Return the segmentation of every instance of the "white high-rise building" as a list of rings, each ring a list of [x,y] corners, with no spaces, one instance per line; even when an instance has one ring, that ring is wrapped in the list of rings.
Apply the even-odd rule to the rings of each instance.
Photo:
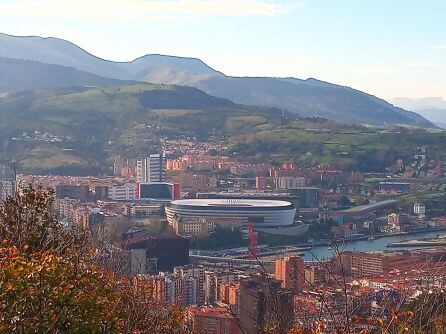
[[[421,215],[425,215],[426,210],[425,209],[425,205],[422,203],[415,203],[414,206],[414,214]]]
[[[154,183],[165,182],[166,178],[166,159],[164,151],[162,154],[152,154],[148,157],[141,159],[137,161],[137,182],[142,183]]]

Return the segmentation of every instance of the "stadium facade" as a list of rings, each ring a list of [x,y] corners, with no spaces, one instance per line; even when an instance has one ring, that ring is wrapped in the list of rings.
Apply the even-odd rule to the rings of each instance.
[[[226,221],[232,223],[237,222],[244,226],[250,219],[259,227],[279,227],[288,226],[293,224],[296,211],[295,206],[291,203],[286,201],[274,200],[238,199],[188,199],[172,201],[165,209],[168,222],[173,225],[174,221],[201,218],[218,222],[222,222]]]

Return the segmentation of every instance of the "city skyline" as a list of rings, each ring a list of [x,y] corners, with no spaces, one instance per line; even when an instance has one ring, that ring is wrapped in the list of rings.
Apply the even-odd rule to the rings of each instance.
[[[374,1],[364,1],[359,5],[351,0],[333,1],[315,0],[311,1],[211,0],[187,0],[151,1],[123,0],[82,2],[45,0],[39,1],[30,0],[16,1],[5,0],[0,5],[0,31],[11,35],[35,35],[67,39],[101,58],[119,61],[130,61],[145,54],[163,54],[199,58],[215,69],[232,76],[261,76],[294,77],[305,79],[310,77],[359,89],[389,100],[398,97],[416,98],[440,96],[446,98],[446,41],[445,37],[446,27],[441,16],[446,8],[446,3],[434,0],[418,3]]]

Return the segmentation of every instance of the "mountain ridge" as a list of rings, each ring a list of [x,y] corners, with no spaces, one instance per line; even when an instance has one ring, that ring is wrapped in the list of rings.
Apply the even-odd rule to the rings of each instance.
[[[422,117],[396,107],[372,95],[351,88],[325,82],[310,78],[305,80],[293,78],[245,77],[235,77],[227,76],[209,66],[200,59],[156,54],[148,54],[128,62],[116,62],[97,57],[73,43],[58,38],[22,37],[0,34],[0,56],[14,58],[28,59],[57,65],[68,66],[97,75],[115,79],[151,82],[161,84],[174,84],[194,87],[216,97],[229,99],[237,103],[248,105],[257,105],[288,110],[309,117],[322,117],[346,123],[362,123],[374,125],[397,124],[405,124],[426,127],[434,127],[432,123]]]
[[[407,110],[410,110],[419,114],[428,119],[434,123],[438,126],[444,129],[446,128],[446,100],[442,97],[411,98],[399,97],[392,100],[392,104],[393,103]]]
[[[121,86],[132,83],[132,81],[114,79],[95,75],[88,72],[78,70],[72,67],[68,67],[59,65],[47,64],[30,60],[26,60],[0,57],[0,91],[6,91],[6,92],[38,89],[47,88],[57,88],[83,86],[93,86],[110,87]]]

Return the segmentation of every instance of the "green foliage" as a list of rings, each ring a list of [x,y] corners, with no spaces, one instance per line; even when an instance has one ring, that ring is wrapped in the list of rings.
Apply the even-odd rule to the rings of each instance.
[[[292,161],[299,165],[312,166],[319,164],[329,164],[342,169],[355,170],[366,172],[381,172],[400,158],[406,159],[414,153],[416,146],[428,146],[428,159],[435,159],[442,160],[446,159],[446,152],[443,144],[446,139],[446,134],[442,132],[432,132],[421,129],[400,128],[389,131],[376,128],[367,128],[358,126],[340,125],[329,122],[325,123],[324,129],[319,129],[321,123],[312,123],[308,120],[291,122],[292,125],[280,126],[271,129],[255,131],[232,137],[231,146],[227,153],[235,152],[254,161]],[[262,152],[261,156],[257,156],[259,152]]]
[[[230,101],[213,97],[193,88],[147,84],[139,84],[113,88],[88,88],[45,90],[11,94],[0,99],[0,138],[3,144],[0,148],[0,163],[14,159],[18,162],[19,171],[45,173],[95,174],[108,171],[107,160],[111,155],[126,155],[131,158],[141,154],[147,154],[147,146],[157,150],[160,136],[193,136],[206,141],[209,135],[225,136],[251,127],[259,122],[276,122],[276,110],[254,107],[242,107],[234,104]],[[23,132],[33,133],[36,130],[70,137],[69,141],[55,143],[27,140],[12,140],[13,137],[20,137]],[[242,119],[247,120],[237,126]],[[225,126],[228,119],[232,120]]]
[[[331,227],[334,226],[334,222],[331,220],[321,220],[320,222],[311,224],[307,232],[308,237],[317,239],[328,238],[331,236]]]
[[[118,303],[114,291],[114,281],[105,276],[100,270],[71,263],[73,258],[52,255],[47,253],[34,254],[26,256],[14,247],[0,249],[0,299],[2,303],[0,307],[0,332],[11,333],[109,333],[116,332],[120,311],[113,306]]]
[[[214,232],[208,236],[202,237],[193,237],[191,240],[191,248],[202,249],[214,249],[230,247],[235,247],[242,246],[243,244],[241,231],[238,229],[225,229],[217,226]]]

